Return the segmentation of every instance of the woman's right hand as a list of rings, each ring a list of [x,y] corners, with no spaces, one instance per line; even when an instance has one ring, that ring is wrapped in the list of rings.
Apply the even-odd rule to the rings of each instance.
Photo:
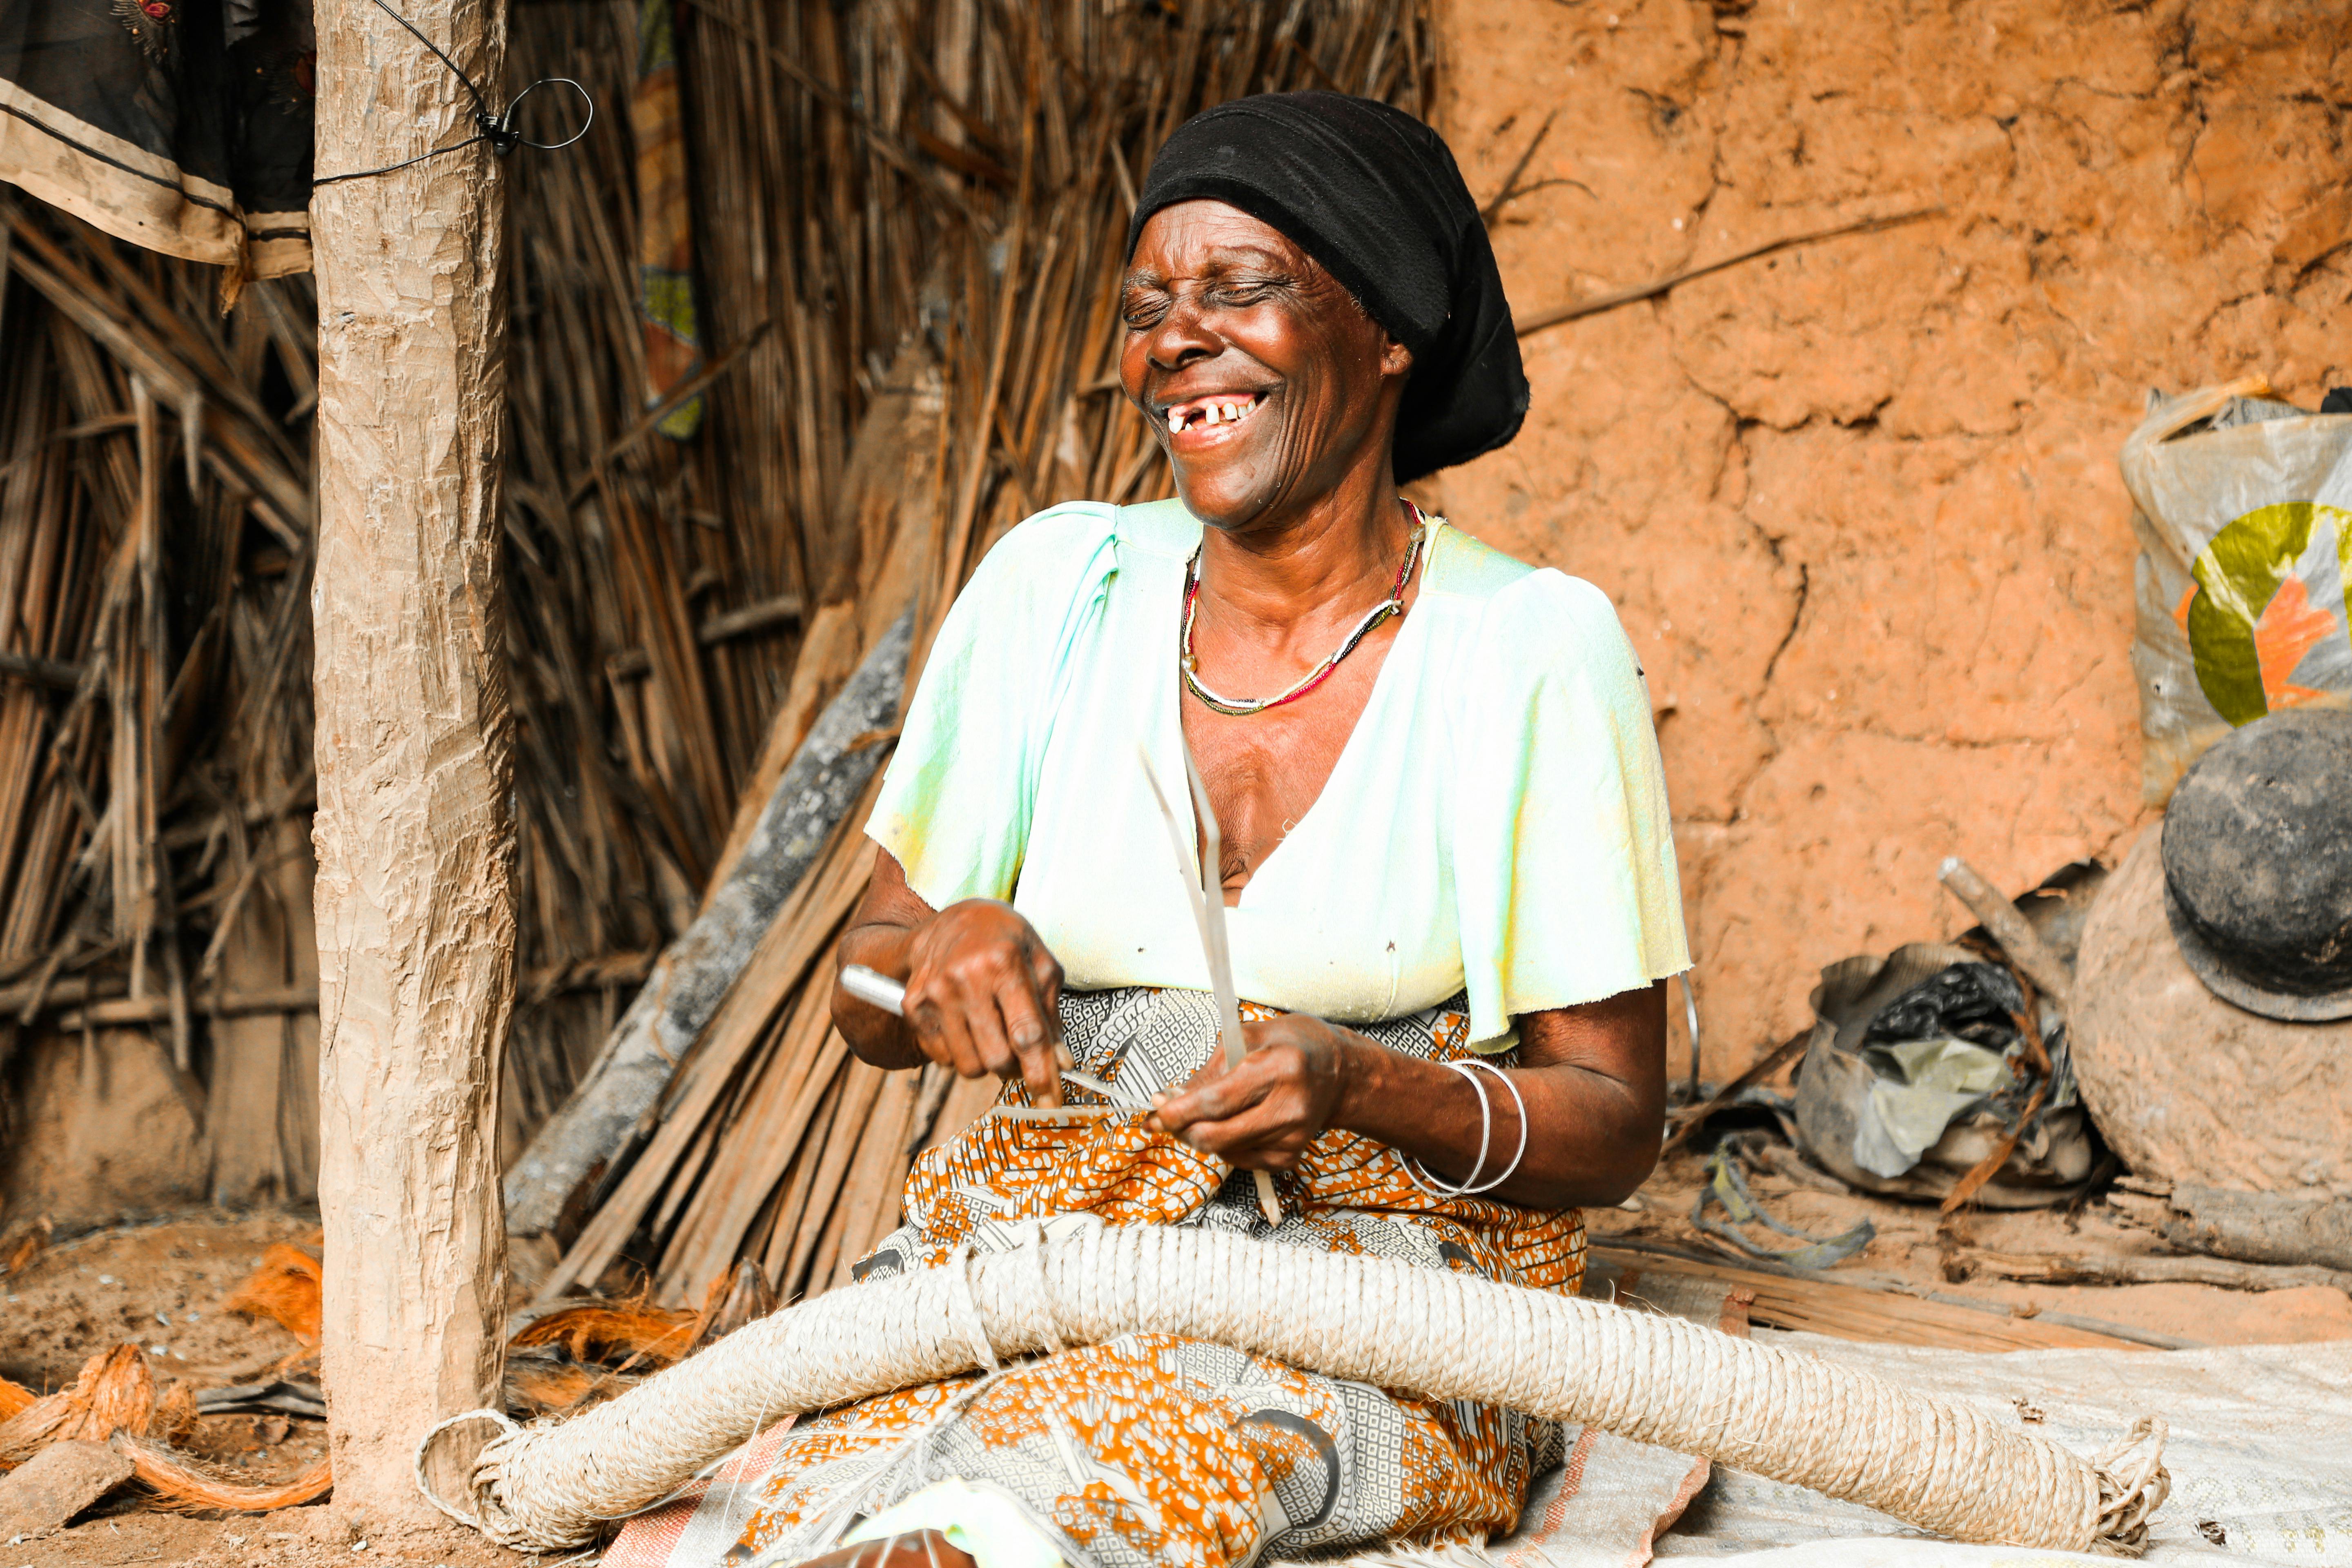
[[[1024,1081],[1034,1105],[1060,1105],[1060,1071],[1072,1064],[1061,1040],[1058,1010],[1062,969],[1026,920],[1009,904],[992,900],[969,900],[951,905],[913,929],[906,950],[909,965],[903,1016],[922,1055],[969,1079],[987,1073]]]

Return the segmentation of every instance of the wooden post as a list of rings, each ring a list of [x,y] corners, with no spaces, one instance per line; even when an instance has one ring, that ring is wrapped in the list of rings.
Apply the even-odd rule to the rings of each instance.
[[[499,555],[499,448],[503,398],[502,186],[490,148],[479,143],[392,173],[319,185],[311,207],[320,318],[319,551],[313,591],[318,808],[315,820],[321,1044],[320,1194],[325,1226],[323,1363],[337,1505],[369,1530],[436,1521],[411,1478],[416,1441],[437,1418],[499,1403],[506,1282],[496,1099],[513,995],[511,743]],[[321,0],[317,11],[317,170],[320,178],[395,163],[472,135],[474,103],[454,74],[372,0]],[[494,96],[503,78],[505,0],[394,0],[404,14]],[[435,1483],[450,1498],[488,1427],[436,1445]]]

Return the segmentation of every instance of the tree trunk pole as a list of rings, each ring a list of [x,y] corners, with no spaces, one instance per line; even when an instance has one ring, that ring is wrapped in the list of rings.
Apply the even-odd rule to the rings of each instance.
[[[416,1491],[411,1466],[418,1438],[440,1417],[499,1403],[506,1285],[496,1100],[513,997],[511,742],[499,554],[499,447],[504,389],[503,198],[496,158],[479,143],[391,173],[319,185],[311,207],[320,314],[319,547],[314,591],[322,1208],[325,1228],[322,1350],[336,1502],[354,1521],[374,1530],[437,1520]],[[317,12],[317,173],[322,177],[395,163],[472,135],[474,102],[449,70],[372,0],[321,0]],[[394,0],[422,34],[448,53],[496,101],[506,39],[505,0]],[[436,1486],[449,1497],[488,1428],[436,1444]]]

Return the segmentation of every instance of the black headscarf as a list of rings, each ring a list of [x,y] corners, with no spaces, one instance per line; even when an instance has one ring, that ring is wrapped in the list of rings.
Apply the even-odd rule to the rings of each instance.
[[[1481,217],[1444,141],[1421,121],[1385,104],[1326,90],[1244,97],[1207,110],[1176,129],[1150,165],[1128,235],[1130,257],[1146,221],[1161,208],[1193,198],[1223,201],[1276,229],[1316,258],[1415,359],[1403,395],[1392,456],[1401,483],[1504,446],[1517,435],[1529,403],[1511,316]]]

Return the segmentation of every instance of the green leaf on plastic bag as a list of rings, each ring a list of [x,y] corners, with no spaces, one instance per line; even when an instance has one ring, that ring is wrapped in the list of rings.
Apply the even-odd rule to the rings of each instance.
[[[2216,711],[2231,726],[2242,726],[2269,713],[2256,632],[2264,612],[2309,547],[2314,526],[2324,520],[2335,525],[2337,555],[2352,566],[2352,512],[2321,503],[2293,501],[2265,506],[2239,517],[2221,529],[2195,562],[2191,571],[2200,589],[2189,606],[2187,626],[2198,684]]]

